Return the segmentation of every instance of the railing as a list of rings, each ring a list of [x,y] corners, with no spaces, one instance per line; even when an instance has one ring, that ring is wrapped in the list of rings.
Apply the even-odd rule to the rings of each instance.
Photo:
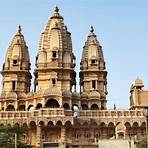
[[[77,116],[79,118],[87,117],[92,118],[125,118],[143,118],[144,116],[144,114],[142,110],[137,111],[137,110],[103,110],[95,111],[97,110],[83,110],[79,111],[65,110],[61,108],[47,108],[43,109],[30,111],[0,111],[0,120],[3,119],[18,119],[16,118],[26,119],[30,117],[66,117],[73,117]]]
[[[144,117],[144,115],[143,111],[139,110],[140,111],[134,110],[105,110],[99,111],[93,110],[89,111],[91,110],[88,110],[84,111],[80,111],[78,112],[78,116],[83,117],[95,117],[106,118],[110,118],[112,117],[117,118],[121,117],[119,118],[130,117]]]

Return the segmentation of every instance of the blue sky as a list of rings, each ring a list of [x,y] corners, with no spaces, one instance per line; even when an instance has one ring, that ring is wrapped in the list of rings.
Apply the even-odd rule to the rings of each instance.
[[[31,67],[33,73],[35,59],[38,49],[40,34],[44,29],[48,19],[52,14],[54,6],[57,4],[60,10],[60,14],[64,17],[64,21],[72,35],[73,46],[74,52],[76,56],[77,68],[76,66],[77,75],[78,77],[79,66],[82,50],[88,34],[90,25],[94,25],[95,32],[103,48],[108,74],[108,107],[113,108],[114,102],[118,108],[129,108],[129,90],[132,83],[137,77],[141,78],[144,82],[146,88],[148,88],[148,65],[147,67],[148,59],[148,0],[76,0],[10,0],[2,0],[0,6],[0,52],[1,70],[5,57],[6,51],[14,34],[15,34],[17,25],[21,24],[29,50],[32,64]]]

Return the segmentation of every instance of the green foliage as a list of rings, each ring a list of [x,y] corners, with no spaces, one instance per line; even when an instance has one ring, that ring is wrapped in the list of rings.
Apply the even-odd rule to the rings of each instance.
[[[17,145],[18,148],[27,148],[26,144],[25,144],[21,142],[21,138],[25,133],[25,129],[22,127],[20,127],[16,125],[13,126],[7,125],[4,126],[0,125],[0,148],[14,148],[15,138],[15,133],[19,139],[17,141],[18,144]]]
[[[143,137],[137,144],[137,148],[147,148],[147,137]]]

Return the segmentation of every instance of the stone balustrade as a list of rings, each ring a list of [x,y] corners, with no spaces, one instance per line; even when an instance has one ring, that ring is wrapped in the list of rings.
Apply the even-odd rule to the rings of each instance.
[[[85,110],[81,111],[79,111],[78,114],[78,116],[83,117],[92,117],[107,118],[120,118],[118,117],[122,118],[126,118],[124,117],[128,118],[129,116],[129,118],[133,117],[131,118],[136,117],[134,118],[139,117],[137,118],[142,117],[143,119],[144,115],[144,114],[142,110],[136,111],[138,110],[99,110],[101,111],[91,110],[92,111],[88,110],[83,111]]]
[[[76,116],[81,118],[82,117],[86,117],[95,118],[99,117],[100,118],[134,118],[143,118],[144,116],[144,114],[142,110],[124,110],[97,110],[99,111],[93,110],[83,110],[77,111],[65,110],[61,108],[55,108],[51,109],[47,108],[43,109],[30,111],[0,111],[0,120],[3,119],[12,119],[23,118],[25,119],[31,117],[60,117],[69,116],[71,117],[76,115]]]

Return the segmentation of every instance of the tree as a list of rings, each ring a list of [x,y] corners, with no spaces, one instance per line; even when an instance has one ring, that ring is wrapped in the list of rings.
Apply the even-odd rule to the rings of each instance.
[[[137,147],[138,148],[147,148],[147,137],[146,136],[144,137],[139,141],[138,140]]]
[[[0,148],[14,148],[15,146],[15,141],[17,144],[17,148],[25,148],[27,147],[26,144],[25,145],[22,141],[22,137],[25,133],[25,129],[24,128],[17,125],[12,126],[10,125],[1,125],[0,128]]]

